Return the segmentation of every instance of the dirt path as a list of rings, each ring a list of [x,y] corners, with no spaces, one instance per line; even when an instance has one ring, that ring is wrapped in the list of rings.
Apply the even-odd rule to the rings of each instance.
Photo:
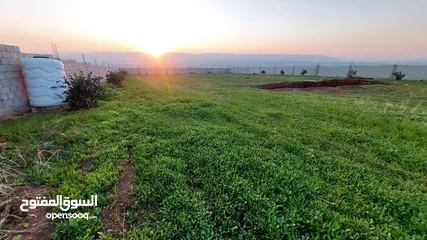
[[[120,160],[119,164],[118,164],[120,176],[117,185],[117,192],[115,197],[115,201],[109,206],[103,209],[100,215],[102,222],[103,220],[104,226],[102,232],[111,234],[115,237],[119,236],[124,229],[129,230],[130,227],[125,220],[125,215],[126,211],[130,210],[132,206],[132,200],[134,196],[131,193],[131,184],[135,182],[136,177],[136,173],[131,164],[124,160]]]

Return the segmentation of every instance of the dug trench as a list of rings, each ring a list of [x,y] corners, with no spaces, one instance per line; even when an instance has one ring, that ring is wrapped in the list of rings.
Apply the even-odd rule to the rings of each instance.
[[[131,192],[131,185],[135,182],[136,178],[136,173],[133,167],[129,162],[124,160],[120,160],[118,164],[119,173],[119,177],[117,185],[117,191],[113,203],[106,207],[102,209],[100,217],[104,225],[101,232],[111,235],[115,237],[120,237],[121,233],[125,230],[129,231],[130,227],[128,221],[126,221],[125,216],[127,211],[131,210],[133,204],[133,200],[134,196]]]
[[[390,83],[372,80],[371,78],[352,77],[354,78],[335,79],[331,80],[315,81],[307,81],[285,82],[275,83],[260,85],[256,88],[272,91],[291,91],[295,90],[302,91],[317,91],[338,92],[344,89],[349,88],[358,88],[364,85],[390,85]]]

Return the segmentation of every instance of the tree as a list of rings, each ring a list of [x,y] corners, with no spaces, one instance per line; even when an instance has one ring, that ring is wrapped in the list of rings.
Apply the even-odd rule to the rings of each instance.
[[[285,73],[283,69],[280,71],[281,76],[282,74],[282,77]]]
[[[301,69],[303,70],[299,73],[303,76],[308,72],[307,69]]]
[[[407,75],[403,74],[400,70],[399,72],[393,72],[392,74],[396,80],[401,80]]]
[[[261,74],[266,74],[266,72],[267,71],[263,70],[262,69]]]
[[[357,74],[357,70],[355,70],[349,69],[347,75],[348,79],[349,78],[355,77],[353,76]]]

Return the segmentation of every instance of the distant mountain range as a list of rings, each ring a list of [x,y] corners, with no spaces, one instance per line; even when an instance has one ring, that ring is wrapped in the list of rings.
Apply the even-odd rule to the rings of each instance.
[[[95,58],[100,66],[102,62],[115,64],[121,67],[155,67],[159,66],[172,67],[185,67],[189,66],[198,67],[217,67],[240,66],[244,67],[248,66],[252,67],[259,66],[284,66],[288,65],[313,66],[319,63],[324,66],[334,66],[347,65],[351,63],[361,65],[370,65],[393,64],[397,62],[393,61],[380,61],[376,62],[362,61],[356,61],[344,60],[339,58],[322,55],[288,54],[245,54],[223,53],[209,53],[199,54],[177,53],[166,53],[158,58],[152,56],[145,53],[137,52],[94,52],[85,54],[86,62],[95,63]],[[60,59],[74,59],[80,62],[84,60],[82,54],[72,53],[62,53]],[[422,60],[407,61],[400,63],[411,65],[427,65],[427,60]]]

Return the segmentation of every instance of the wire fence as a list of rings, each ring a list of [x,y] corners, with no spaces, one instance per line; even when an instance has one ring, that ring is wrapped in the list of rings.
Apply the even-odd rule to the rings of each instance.
[[[199,66],[195,67],[191,66],[183,67],[147,67],[121,68],[121,70],[125,70],[132,75],[149,75],[172,74],[204,74],[208,73],[217,74],[257,74],[276,75],[299,76],[304,70],[306,71],[305,76],[339,77],[346,77],[350,69],[351,70],[355,71],[354,76],[381,79],[392,79],[393,77],[392,73],[401,71],[405,76],[404,80],[422,80],[427,79],[427,66],[409,65],[384,65],[376,66],[358,65],[336,66],[323,66],[319,64],[315,66],[299,66],[295,65],[277,66],[240,66],[218,67],[201,67]]]
[[[83,54],[83,62],[77,62],[77,60],[62,60],[66,74],[67,76],[72,75],[76,73],[83,72],[85,75],[91,73],[96,76],[99,76],[104,78],[105,79],[108,72],[112,71],[116,71],[119,69],[117,65],[113,64],[103,61],[98,62],[95,58],[93,62],[94,63],[87,62],[84,56]]]

